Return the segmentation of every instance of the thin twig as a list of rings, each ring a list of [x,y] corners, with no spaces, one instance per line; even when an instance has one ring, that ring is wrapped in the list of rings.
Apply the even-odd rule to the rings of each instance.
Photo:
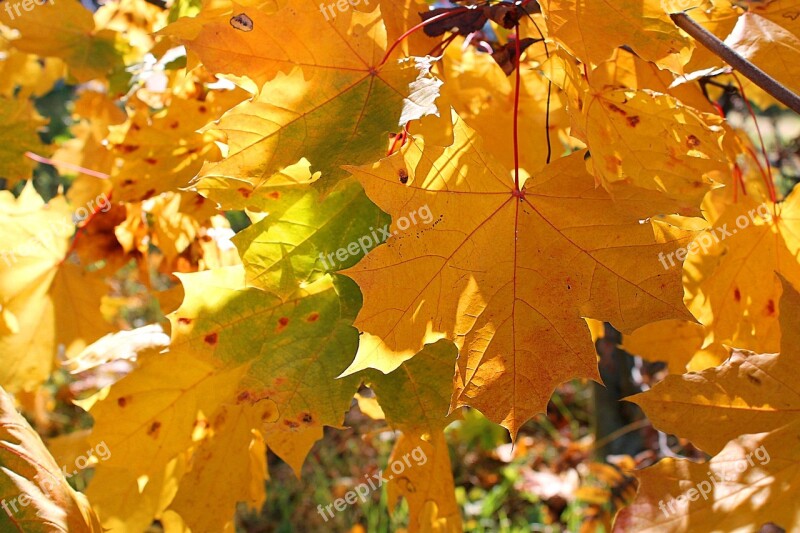
[[[595,442],[591,447],[592,450],[598,450],[615,440],[633,431],[647,427],[651,424],[650,420],[646,418],[637,420],[622,427],[595,441]]]
[[[684,13],[674,13],[669,16],[675,24],[746,77],[786,106],[800,114],[800,96],[789,90],[771,76],[730,48],[714,35],[709,32],[690,17]]]

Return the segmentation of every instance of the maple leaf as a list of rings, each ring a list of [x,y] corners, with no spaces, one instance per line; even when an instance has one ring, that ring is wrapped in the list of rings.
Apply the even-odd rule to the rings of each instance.
[[[429,343],[445,337],[455,341],[460,350],[452,406],[473,405],[515,434],[522,423],[541,411],[558,383],[576,376],[598,378],[595,355],[583,315],[609,321],[625,332],[657,319],[689,317],[682,303],[680,281],[658,263],[657,254],[685,243],[692,233],[646,218],[667,208],[655,193],[620,186],[614,190],[614,199],[596,187],[586,170],[582,151],[561,159],[524,183],[523,194],[516,194],[509,174],[484,151],[480,139],[457,119],[455,143],[449,148],[423,147],[416,141],[401,152],[370,167],[347,167],[363,185],[369,197],[393,217],[392,238],[344,273],[356,280],[364,293],[364,305],[355,324],[363,332],[357,357],[345,374],[370,367],[390,372]],[[398,219],[425,205],[431,211],[431,224],[409,228],[409,218],[398,228]]]
[[[590,91],[596,91],[603,92],[615,89],[632,89],[638,91],[647,91],[669,95],[680,101],[683,105],[705,113],[719,114],[698,84],[683,83],[675,85],[676,78],[671,72],[659,69],[655,64],[645,61],[624,48],[618,48],[610,59],[598,65],[590,72],[591,82]],[[709,120],[709,126],[713,128],[721,123],[716,118]],[[708,118],[706,114],[698,114],[699,117]],[[575,73],[569,74],[574,77]]]
[[[11,42],[18,50],[47,57],[59,57],[69,66],[70,73],[81,82],[101,77],[123,67],[123,56],[128,50],[128,46],[117,32],[97,29],[91,12],[82,6],[80,2],[68,0],[61,2],[46,2],[36,5],[35,9],[23,12],[23,16],[9,16],[10,10],[0,11],[0,20],[5,25],[18,31],[20,35]]]
[[[219,116],[232,105],[239,102],[245,95],[240,91],[211,91],[200,99],[175,98],[169,107],[152,114],[142,101],[132,102],[133,111],[125,124],[109,126],[108,146],[120,162],[112,172],[116,201],[141,201],[167,191],[173,191],[186,187],[205,162],[221,158],[220,150],[214,143],[222,137],[211,132],[200,133],[196,131]]]
[[[690,11],[693,19],[707,30],[721,39],[725,39],[731,32],[736,24],[739,17],[742,13],[742,9],[731,2],[723,0],[711,0],[703,3],[698,8]],[[684,66],[685,72],[689,72],[722,66],[723,62],[718,56],[703,46],[696,46],[692,52],[691,60]],[[687,9],[682,0],[676,0],[677,8],[669,12],[680,12]],[[753,9],[757,6],[753,5],[747,8]]]
[[[170,317],[173,325],[170,353],[150,357],[133,373],[113,386],[108,396],[91,409],[96,422],[92,440],[104,440],[115,454],[97,468],[121,473],[117,476],[105,475],[103,484],[93,483],[88,495],[102,498],[101,518],[106,526],[133,513],[102,496],[105,484],[121,477],[129,485],[146,473],[159,474],[179,455],[189,450],[194,458],[169,505],[193,528],[205,524],[213,530],[221,530],[231,519],[237,501],[259,505],[264,495],[254,494],[243,481],[249,472],[255,483],[263,483],[264,470],[253,459],[264,444],[298,471],[310,448],[322,435],[323,425],[340,427],[358,383],[358,377],[335,380],[356,349],[357,334],[345,317],[330,278],[321,278],[285,301],[270,293],[244,287],[244,269],[236,266],[180,276],[186,293],[182,306]],[[197,443],[192,437],[200,419],[212,431]],[[213,483],[207,472],[225,471],[223,483]],[[195,512],[200,502],[208,506],[208,513]],[[182,369],[179,377],[170,377],[177,366]]]
[[[400,471],[385,469],[384,475],[388,480],[387,492],[389,510],[394,509],[401,496],[409,502],[409,531],[461,531],[460,513],[455,498],[453,478],[449,453],[443,430],[448,424],[461,417],[458,411],[447,415],[452,383],[452,372],[456,351],[452,343],[442,340],[424,348],[418,355],[387,375],[374,371],[366,371],[362,373],[377,396],[390,426],[403,432],[396,444],[388,461],[390,465],[398,461],[406,467]]]
[[[598,64],[609,58],[617,47],[628,44],[639,57],[677,73],[682,73],[682,67],[691,55],[691,43],[671,21],[658,0],[625,0],[621,2],[611,2],[607,0],[543,0],[540,4],[545,15],[550,37],[587,65]]]
[[[0,97],[0,154],[0,176],[6,178],[12,186],[20,180],[29,179],[36,164],[24,155],[28,151],[38,154],[49,154],[49,148],[40,141],[38,131],[46,122],[36,111],[31,102],[18,98],[10,98]]]
[[[96,533],[103,531],[95,514],[85,497],[70,487],[60,467],[55,461],[37,433],[17,411],[13,399],[4,389],[0,388],[0,466],[0,494],[3,510],[0,514],[0,528],[4,531],[21,531],[23,523],[26,531],[81,531]]]
[[[16,200],[9,191],[0,191],[0,227],[5,236],[0,259],[0,302],[6,311],[13,314],[16,328],[0,337],[0,350],[8,357],[0,372],[0,384],[11,391],[30,390],[45,381],[51,370],[56,346],[61,343],[69,356],[77,354],[88,344],[112,330],[100,312],[101,298],[108,292],[105,283],[76,264],[63,261],[68,249],[68,242],[75,230],[72,218],[72,210],[60,195],[46,204],[29,183]]]
[[[0,47],[5,55],[3,60],[0,64],[0,94],[10,98],[17,94],[21,99],[29,96],[40,97],[49,92],[57,81],[64,76],[65,67],[62,61],[56,58],[40,58],[33,54],[27,54],[16,49],[12,46],[8,35],[9,31],[4,27],[0,25],[0,35],[6,38],[0,40]]]
[[[228,155],[222,162],[205,164],[199,175],[198,191],[221,181],[244,196],[235,204],[226,203],[225,207],[246,207],[254,189],[275,183],[281,172],[305,158],[311,166],[306,182],[318,171],[322,171],[328,188],[347,174],[339,168],[344,164],[363,163],[376,159],[385,148],[386,134],[396,129],[402,102],[414,77],[414,68],[391,61],[381,65],[386,48],[386,32],[379,7],[366,14],[352,9],[326,22],[323,17],[299,16],[303,5],[311,14],[320,10],[317,2],[306,0],[281,7],[271,14],[255,8],[224,3],[228,8],[204,9],[197,18],[181,21],[163,30],[198,55],[209,71],[247,75],[255,81],[259,90],[252,100],[245,102],[226,113],[215,127],[227,136]],[[253,31],[243,32],[232,26],[230,20],[233,12],[246,14],[253,22]],[[276,27],[283,28],[279,36],[271,30]]]
[[[684,531],[690,527],[699,530],[729,530],[746,527],[752,529],[770,521],[788,529],[800,519],[797,508],[785,495],[792,494],[800,471],[796,458],[796,444],[800,434],[800,421],[796,415],[800,358],[797,353],[800,340],[800,293],[784,278],[780,278],[783,289],[781,307],[789,312],[781,313],[780,324],[783,335],[780,354],[759,354],[738,351],[721,366],[698,373],[671,375],[648,392],[628,398],[642,407],[657,428],[668,433],[678,433],[692,441],[695,445],[715,456],[707,464],[694,464],[684,460],[666,459],[640,473],[642,481],[637,500],[618,517],[617,524],[626,531]],[[669,504],[669,500],[694,488],[696,493],[684,495],[684,504],[672,505],[667,512],[657,510],[659,499]],[[705,495],[700,499],[699,489],[704,481]],[[776,491],[775,486],[782,486],[786,490]]]
[[[585,141],[591,155],[591,171],[603,186],[621,181],[625,181],[644,188],[657,190],[674,200],[675,206],[685,214],[699,214],[697,208],[713,182],[707,175],[712,172],[728,173],[728,160],[722,149],[722,119],[711,114],[695,111],[672,96],[643,89],[635,90],[605,83],[606,74],[596,79],[590,74],[587,82],[574,66],[555,56],[552,62],[564,69],[564,79],[553,71],[554,81],[566,90],[572,103],[569,110],[575,128],[572,134]]]
[[[698,235],[696,251],[688,255],[684,265],[686,300],[687,306],[700,323],[706,325],[710,337],[716,342],[754,351],[773,352],[779,350],[780,332],[778,321],[781,289],[778,281],[772,275],[773,271],[780,273],[792,283],[800,285],[800,263],[797,258],[800,251],[800,241],[796,230],[800,213],[800,190],[795,190],[782,202],[774,204],[768,201],[759,205],[750,197],[741,199],[738,203],[726,206],[711,228]]]
[[[797,55],[800,48],[800,31],[794,33],[780,25],[791,20],[787,17],[765,18],[757,14],[748,12],[740,16],[724,43],[777,80],[788,89],[796,93],[800,90],[800,66],[798,66]],[[745,92],[760,90],[748,80],[743,81]],[[772,97],[767,96],[767,103],[777,103]],[[800,24],[795,25],[800,30]],[[775,18],[781,22],[774,22]]]
[[[203,428],[208,417],[212,417],[228,399],[236,397],[236,386],[247,369],[238,368],[225,372],[186,353],[146,354],[140,356],[138,369],[111,387],[106,397],[86,406],[96,421],[89,439],[91,445],[103,441],[112,452],[108,459],[98,464],[87,494],[105,528],[137,530],[146,529],[158,515],[168,507],[175,497],[175,486],[186,472],[187,467],[179,455],[192,450],[194,432]],[[216,494],[222,505],[234,506],[235,502]],[[218,516],[216,520],[229,521],[227,514]],[[268,417],[270,402],[262,402]],[[141,476],[147,476],[146,485],[140,485]],[[207,413],[206,418],[199,418],[198,412]],[[235,498],[237,491],[229,491]]]
[[[181,478],[175,499],[168,508],[180,514],[188,524],[192,524],[196,527],[212,527],[222,529],[230,519],[233,506],[238,502],[244,502],[250,510],[259,510],[263,505],[266,497],[264,483],[267,478],[267,449],[261,434],[254,429],[275,416],[274,406],[264,401],[261,405],[223,405],[210,422],[214,429],[199,444],[193,452],[190,471]]]

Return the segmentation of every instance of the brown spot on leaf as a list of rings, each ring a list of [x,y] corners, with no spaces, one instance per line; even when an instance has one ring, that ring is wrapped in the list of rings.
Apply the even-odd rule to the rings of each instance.
[[[296,422],[289,420],[284,420],[284,424],[289,427],[289,428],[294,429],[298,428],[300,424]]]
[[[172,129],[175,129],[179,127],[179,123],[178,121],[174,121],[168,126]]]
[[[311,312],[306,319],[307,322],[314,322],[318,320],[320,315],[319,314],[318,312]]]
[[[749,374],[746,375],[748,380],[755,385],[760,386],[762,383],[761,379],[758,378],[753,375]]]
[[[135,151],[139,149],[139,146],[137,145],[121,144],[116,147],[118,151],[122,152],[123,153],[130,153]]]
[[[142,198],[144,200],[146,200],[152,197],[156,194],[156,190],[152,188],[145,192],[145,193]]]
[[[282,194],[278,191],[273,191],[267,196],[270,198],[276,200],[280,199],[281,195]]]
[[[218,429],[223,426],[226,420],[227,414],[227,412],[223,409],[214,419],[213,424],[214,429]]]
[[[765,311],[768,316],[774,316],[775,314],[775,305],[774,300],[770,299],[767,303]]]
[[[252,193],[250,189],[243,187],[237,189],[237,192],[241,194],[244,198],[249,198]]]
[[[398,170],[398,173],[399,179],[402,184],[406,184],[408,181],[408,175],[406,170],[402,168]]]
[[[198,107],[198,111],[201,113],[205,113],[207,111],[207,107],[203,105],[202,105]]]
[[[192,319],[184,317],[180,317],[179,319],[178,317],[178,323],[181,324],[186,325],[191,324],[192,320]]]
[[[244,13],[239,14],[234,16],[230,19],[230,23],[232,27],[240,31],[249,32],[253,30],[254,24],[252,20],[248,15]]]
[[[218,334],[216,332],[208,334],[204,337],[204,341],[208,344],[212,346],[216,345],[218,341]]]
[[[701,144],[699,139],[695,136],[695,135],[691,134],[687,137],[687,145],[691,148],[697,147]]]
[[[737,303],[741,301],[741,294],[739,289],[735,287],[734,292],[734,299]]]
[[[282,331],[288,326],[289,322],[289,318],[287,317],[281,317],[278,321],[278,325],[276,328],[276,332],[280,332]]]
[[[250,399],[250,392],[248,391],[242,391],[237,397],[237,404],[241,403]]]
[[[309,413],[301,413],[301,417],[300,417],[303,423],[307,424],[311,424],[313,422],[313,418],[311,414]]]
[[[155,158],[145,158],[144,161],[149,164],[152,165],[156,165],[158,162],[159,161]]]
[[[123,408],[127,405],[128,401],[126,397],[124,396],[117,398],[117,403],[119,407]]]
[[[157,421],[154,421],[151,425],[147,431],[147,435],[152,437],[154,438],[158,438],[158,435],[160,427],[161,427],[161,423]]]
[[[628,116],[626,120],[629,126],[634,127],[640,122],[640,120],[638,116],[634,115],[635,116]]]
[[[124,187],[127,187],[132,185],[133,183],[134,185],[134,180],[133,180],[129,178],[124,180],[123,181],[121,185]]]
[[[612,103],[610,104],[609,105],[609,109],[614,112],[618,113],[624,116],[626,116],[628,112],[626,112],[614,104]]]

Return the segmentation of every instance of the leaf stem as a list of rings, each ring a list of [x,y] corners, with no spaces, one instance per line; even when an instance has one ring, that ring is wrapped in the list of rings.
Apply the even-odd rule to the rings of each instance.
[[[755,127],[759,141],[762,154],[764,158],[764,165],[766,165],[766,172],[758,158],[749,146],[747,148],[757,165],[770,195],[771,202],[775,205],[776,199],[776,195],[772,172],[772,169],[757,117],[751,104],[745,93],[744,85],[734,71],[733,77],[736,82],[747,109]]]
[[[724,60],[731,66],[779,101],[800,115],[800,96],[789,90],[768,74],[736,52],[715,36],[709,32],[690,17],[684,13],[674,13],[669,16],[675,24],[715,54]]]
[[[470,10],[466,7],[462,7],[458,8],[455,8],[450,11],[441,13],[430,18],[412,27],[395,40],[385,54],[377,68],[379,68],[386,64],[391,54],[398,45],[411,34],[427,25],[437,21]]]
[[[550,135],[550,114],[552,85],[552,80],[548,79],[548,87],[546,105],[545,130],[545,135],[547,147],[546,165],[551,162],[552,151]],[[548,60],[550,57],[547,42],[541,30],[533,17],[529,14],[527,14],[528,17],[533,24],[539,35],[543,44],[546,57]],[[527,1],[523,3],[523,7],[527,2]]]
[[[514,105],[513,128],[514,169],[515,190],[520,191],[519,176],[519,155],[518,132],[519,99],[520,95],[521,61],[521,54],[519,36],[519,23],[515,28],[515,55],[516,71],[515,82]]]
[[[89,169],[76,165],[62,161],[59,161],[44,157],[29,151],[28,151],[23,155],[37,162],[57,167],[59,166],[85,174],[102,179],[109,179],[111,175]]]

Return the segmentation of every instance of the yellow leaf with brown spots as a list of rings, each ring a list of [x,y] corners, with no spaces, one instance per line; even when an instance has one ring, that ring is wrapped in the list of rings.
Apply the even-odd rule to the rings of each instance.
[[[322,278],[283,300],[273,294],[246,287],[244,268],[236,266],[180,276],[186,293],[182,306],[171,315],[172,340],[169,352],[145,358],[140,368],[110,388],[109,395],[90,410],[95,418],[94,441],[104,440],[114,455],[98,469],[122,469],[128,479],[159,475],[171,461],[186,454],[190,460],[169,506],[194,530],[213,522],[212,530],[222,530],[231,522],[237,501],[259,506],[264,494],[253,489],[267,474],[258,458],[267,446],[298,470],[311,447],[321,437],[324,426],[340,427],[359,381],[356,377],[335,380],[356,350],[357,332],[348,324],[353,317],[342,316],[337,293],[328,277]],[[132,510],[110,506],[100,515],[105,525],[122,522]],[[154,518],[157,508],[151,506],[148,511]],[[196,513],[197,508],[208,508],[207,513]]]
[[[712,228],[699,234],[694,244],[686,249],[686,259],[683,266],[686,305],[698,321],[706,326],[709,340],[739,348],[761,352],[777,352],[780,346],[779,307],[781,288],[773,273],[778,272],[793,284],[800,285],[800,189],[796,189],[782,202],[756,204],[750,196],[739,199],[738,203],[728,205],[715,221]],[[681,257],[677,256],[664,259],[669,266]]]

